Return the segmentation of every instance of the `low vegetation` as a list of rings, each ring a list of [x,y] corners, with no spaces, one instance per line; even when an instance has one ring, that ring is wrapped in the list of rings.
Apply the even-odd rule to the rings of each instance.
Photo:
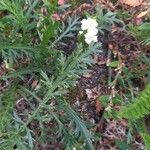
[[[72,150],[117,149],[122,150],[133,149],[150,149],[149,117],[150,111],[150,29],[148,1],[137,3],[118,1],[116,5],[114,1],[105,2],[101,1],[77,1],[69,0],[64,3],[64,1],[50,0],[1,0],[0,3],[0,103],[0,113],[1,117],[0,126],[0,150],[50,150],[57,149]]]

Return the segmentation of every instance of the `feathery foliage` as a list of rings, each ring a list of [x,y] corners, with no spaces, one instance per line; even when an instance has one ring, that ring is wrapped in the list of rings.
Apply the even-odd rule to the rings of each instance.
[[[120,21],[122,20],[120,20],[115,16],[117,16],[116,13],[110,11],[104,14],[104,10],[98,6],[96,9],[96,14],[99,25],[99,28],[98,28],[101,33],[103,34],[105,30],[106,31],[110,31],[112,26],[112,25],[117,24],[122,24],[124,23]]]
[[[150,150],[150,135],[149,135],[145,133],[141,134],[141,135],[144,141],[145,145],[147,148],[147,150]]]
[[[124,107],[120,112],[119,116],[132,120],[136,120],[144,117],[149,114],[150,114],[150,85],[146,85],[148,86],[143,90],[145,91],[142,91],[138,98],[136,98],[135,102],[133,104],[129,104],[129,105]]]
[[[101,53],[101,44],[95,44],[85,45],[81,42],[78,42],[76,47],[70,56],[66,56],[64,52],[57,50],[57,44],[61,43],[62,45],[66,44],[64,39],[68,39],[74,37],[80,29],[79,27],[80,21],[79,17],[69,18],[66,22],[56,21],[53,17],[54,12],[63,9],[57,6],[57,1],[51,2],[47,0],[42,1],[36,0],[0,0],[0,9],[3,13],[2,18],[0,21],[0,56],[4,64],[6,64],[6,73],[0,77],[0,82],[9,82],[10,84],[8,91],[4,92],[0,95],[0,99],[1,103],[0,108],[0,113],[2,116],[2,120],[0,124],[0,150],[10,150],[16,147],[17,149],[22,150],[37,149],[36,140],[40,143],[52,143],[59,140],[65,150],[65,148],[72,149],[75,147],[83,148],[85,146],[90,150],[94,149],[92,142],[93,137],[86,125],[75,111],[65,99],[65,94],[71,87],[75,86],[79,77],[88,70],[89,66],[95,63],[92,57],[92,54]],[[20,97],[28,107],[25,111],[22,108],[21,112],[17,111],[16,106]],[[28,77],[38,80],[37,88],[32,88],[29,83],[25,83]],[[38,126],[39,135],[37,136],[34,130],[30,125],[35,122]],[[40,12],[41,7],[45,7],[47,15],[45,15]],[[52,132],[51,137],[47,137],[49,132]],[[52,105],[53,101],[55,101],[56,105]],[[53,127],[48,126],[52,123]]]
[[[100,45],[98,44],[92,44],[88,47],[83,47],[81,43],[73,54],[68,57],[61,53],[60,53],[59,57],[57,54],[57,59],[55,59],[57,66],[54,70],[52,76],[51,74],[47,75],[45,71],[41,73],[41,81],[39,85],[39,89],[31,92],[28,90],[24,90],[28,93],[27,95],[27,100],[29,97],[29,101],[31,101],[31,96],[28,96],[29,94],[33,96],[33,98],[37,100],[38,104],[39,103],[37,108],[33,108],[33,113],[28,116],[28,120],[25,122],[21,120],[19,116],[15,116],[17,119],[19,123],[17,126],[17,130],[13,129],[11,134],[6,138],[6,136],[4,139],[1,137],[5,142],[1,145],[2,148],[6,146],[5,144],[12,146],[12,144],[17,146],[18,147],[26,147],[27,150],[28,148],[28,144],[32,149],[33,137],[31,138],[31,132],[29,128],[27,127],[29,123],[30,123],[35,119],[37,119],[42,125],[44,121],[45,122],[46,119],[41,113],[44,108],[50,112],[50,119],[51,117],[56,121],[59,126],[59,129],[62,130],[62,127],[64,123],[61,123],[60,119],[58,118],[53,109],[51,110],[48,103],[50,102],[52,98],[55,98],[59,100],[59,97],[66,92],[66,90],[72,86],[74,86],[76,82],[76,80],[83,72],[87,71],[87,67],[95,62],[90,60],[92,60],[91,54],[101,52]],[[89,132],[83,124],[81,120],[75,115],[73,109],[72,112],[70,107],[69,111],[67,108],[66,110],[70,115],[72,114],[75,118],[76,128],[79,129],[75,131],[78,131],[80,128],[81,135],[85,135],[82,137],[86,138],[88,144],[91,150],[92,144],[89,134]],[[14,136],[19,136],[22,135],[18,140],[13,142]],[[18,144],[22,142],[22,145]],[[77,134],[76,132],[72,134]],[[24,94],[24,97],[26,97]],[[40,116],[42,117],[37,117]]]
[[[9,127],[10,122],[9,122],[12,116],[10,115],[13,113],[13,109],[15,101],[16,93],[16,89],[15,87],[11,87],[0,96],[0,113],[1,117],[0,126],[0,134],[2,134],[7,128],[8,125]]]
[[[70,5],[58,6],[58,0],[0,0],[0,14],[1,18],[0,23],[0,61],[6,65],[6,71],[0,78],[0,82],[8,82],[9,86],[8,89],[0,94],[0,112],[1,116],[0,129],[0,150],[11,150],[15,149],[22,150],[30,150],[39,149],[39,145],[51,144],[59,141],[62,149],[71,150],[75,148],[80,149],[94,150],[93,141],[96,141],[95,135],[91,131],[90,125],[85,121],[80,118],[80,113],[75,111],[77,110],[66,97],[68,91],[77,84],[78,78],[88,71],[88,68],[96,62],[91,55],[102,52],[100,43],[87,45],[83,40],[78,33],[80,29],[80,18],[76,17],[70,17],[64,22],[54,18],[56,12],[65,12],[65,9]],[[145,146],[149,147],[149,136],[146,132],[145,124],[140,122],[146,115],[150,114],[150,98],[150,85],[148,85],[134,103],[124,107],[118,116],[129,119],[136,126],[140,125],[139,131],[145,142]],[[125,27],[122,21],[117,18],[117,13],[113,12],[106,12],[97,6],[94,16],[98,22],[98,30],[102,36],[112,30],[112,25],[117,25]],[[134,27],[131,31],[134,36],[145,44],[149,45],[150,41],[149,34],[150,29],[149,23],[144,23],[143,25]],[[75,48],[71,50],[71,54],[66,55],[61,48],[60,45],[68,47],[68,42],[66,43],[67,40],[72,40],[72,38],[76,38]],[[130,86],[130,82],[135,76],[127,71],[122,74],[127,74],[127,78],[121,79],[126,83]],[[17,105],[20,101],[20,97],[27,108],[18,111]],[[149,62],[146,56],[144,60],[148,64]],[[79,3],[79,1],[75,2],[71,0],[72,4]],[[135,122],[139,119],[138,123]],[[134,93],[132,95],[134,98]]]
[[[144,143],[148,150],[149,150],[150,146],[150,137],[147,132],[148,132],[145,125],[143,118],[150,114],[150,85],[149,83],[146,87],[139,95],[135,100],[133,103],[128,105],[123,108],[122,109],[119,113],[119,117],[122,117],[128,119],[131,123],[135,122],[134,123],[136,127],[136,128],[140,134],[143,139]]]
[[[139,26],[131,25],[130,23],[129,28],[129,29],[132,35],[139,40],[144,44],[146,45],[150,45],[150,24],[148,21],[147,23],[143,23],[143,24]]]

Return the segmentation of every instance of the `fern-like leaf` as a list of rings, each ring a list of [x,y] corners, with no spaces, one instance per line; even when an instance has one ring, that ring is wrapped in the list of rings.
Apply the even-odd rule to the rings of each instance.
[[[89,149],[90,150],[94,150],[94,148],[91,140],[92,136],[91,134],[83,122],[78,116],[74,110],[68,105],[66,105],[64,106],[66,113],[67,111],[67,113],[71,118],[72,119],[73,119],[76,125],[76,133],[77,131],[80,135],[81,134],[82,137],[85,138],[87,145]]]
[[[12,88],[8,88],[10,89],[6,91],[1,95],[0,96],[0,113],[1,117],[0,126],[0,136],[2,135],[6,128],[6,125],[7,127],[10,123],[10,121],[12,118],[11,114],[13,110],[15,97],[16,95],[16,88],[14,87],[10,87]]]
[[[149,135],[145,133],[141,134],[141,135],[144,141],[145,145],[147,149],[148,150],[150,150],[150,135]]]
[[[146,115],[150,114],[150,83],[145,89],[135,101],[133,104],[130,104],[122,109],[119,114],[119,116],[132,120],[132,121],[135,120],[142,118]]]

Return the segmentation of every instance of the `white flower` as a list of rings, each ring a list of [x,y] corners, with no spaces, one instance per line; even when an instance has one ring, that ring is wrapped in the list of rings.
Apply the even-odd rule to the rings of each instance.
[[[88,45],[89,44],[92,42],[97,42],[98,40],[97,41],[97,36],[96,35],[92,35],[88,33],[86,33],[85,36],[85,41]]]
[[[98,41],[97,38],[98,28],[97,30],[98,24],[95,19],[89,18],[86,19],[83,19],[81,22],[81,27],[82,31],[80,31],[79,34],[83,34],[84,32],[83,31],[86,30],[86,34],[84,35],[85,37],[85,41],[88,45],[89,44],[92,42],[97,42]]]
[[[99,30],[95,27],[93,28],[89,28],[87,31],[88,34],[93,35],[97,35],[98,31]]]
[[[87,25],[87,20],[85,19],[84,18],[81,22],[81,29],[83,30],[87,30],[87,28],[86,23]]]
[[[87,19],[83,19],[81,22],[81,28],[82,30],[86,30],[90,28],[95,28],[99,25],[98,24],[95,19],[89,18]]]
[[[82,33],[83,35],[83,31],[79,31],[80,36]]]

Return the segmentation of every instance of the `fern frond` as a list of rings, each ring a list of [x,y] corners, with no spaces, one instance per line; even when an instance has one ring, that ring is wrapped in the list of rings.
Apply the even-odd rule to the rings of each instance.
[[[117,17],[116,13],[112,12],[107,12],[105,15],[102,8],[98,6],[97,8],[96,6],[96,13],[97,19],[99,26],[98,28],[101,33],[105,32],[104,31],[104,30],[109,31],[111,28],[111,26],[117,23],[119,23],[123,24],[123,22],[117,18]]]
[[[1,118],[0,125],[0,136],[2,133],[2,131],[3,133],[8,125],[9,127],[10,121],[12,118],[12,113],[14,105],[16,93],[16,88],[14,87],[12,87],[10,88],[1,95],[0,100],[0,114]]]
[[[150,38],[148,38],[144,40],[141,42],[146,45],[150,45]]]
[[[33,74],[41,71],[41,69],[39,68],[29,67],[27,68],[19,69],[7,74],[0,77],[0,82],[2,80],[6,80],[10,78],[19,78],[23,79],[24,77],[24,75],[29,74]]]
[[[69,117],[70,116],[73,121],[75,122],[76,126],[76,134],[81,134],[81,138],[82,137],[86,140],[87,144],[87,145],[89,148],[89,150],[94,150],[94,149],[91,139],[92,139],[92,135],[91,134],[83,122],[78,116],[74,110],[67,104],[65,106],[64,104],[64,109],[67,113]]]
[[[21,29],[26,28],[27,24],[27,19],[22,8],[23,4],[23,1],[17,0],[13,1],[7,0],[1,0],[0,3],[0,10],[4,10],[9,12],[9,15],[7,17],[10,21],[11,19],[10,23],[16,27],[16,25],[19,27],[23,28]]]
[[[142,133],[141,135],[144,141],[145,145],[147,149],[148,150],[150,150],[150,135],[146,134],[147,133]]]
[[[146,23],[145,23],[140,26],[136,26],[132,24],[129,24],[129,29],[132,35],[143,43],[143,44],[148,45],[150,44],[150,23],[148,22]]]
[[[27,90],[22,90],[22,93],[28,93],[27,97],[31,97],[28,99],[32,99],[32,98],[37,100],[39,105],[35,108],[33,112],[29,115],[27,121],[23,123],[18,125],[18,129],[13,129],[13,133],[20,135],[23,131],[23,134],[27,130],[29,123],[31,123],[35,118],[37,119],[40,113],[44,108],[47,109],[52,98],[56,98],[56,99],[62,95],[68,88],[73,86],[78,77],[82,72],[87,70],[88,65],[89,65],[95,62],[94,61],[92,62],[90,61],[92,58],[91,54],[97,53],[101,52],[101,45],[99,44],[92,44],[88,47],[86,48],[82,46],[82,44],[78,46],[76,51],[68,57],[62,54],[59,57],[55,63],[59,64],[59,69],[56,69],[56,73],[50,75],[46,73],[42,72],[41,76],[45,79],[41,80],[42,84],[40,85],[38,90],[34,90],[31,94],[31,92],[27,92]],[[71,116],[74,116],[74,121],[77,127],[78,131],[78,133],[82,135],[82,139],[84,138],[87,142],[90,148],[91,147],[92,148],[91,136],[89,132],[86,127],[80,119],[80,118],[75,115],[71,110]],[[61,122],[55,114],[53,110],[49,111],[49,112],[59,126],[60,130],[62,129],[62,124]],[[25,143],[24,139],[22,139],[22,143]],[[8,136],[8,140],[12,140]],[[42,113],[40,117],[43,117]],[[38,119],[41,121],[41,118]]]
[[[18,62],[18,60],[26,57],[27,58],[32,58],[33,54],[33,53],[35,50],[35,48],[27,46],[24,46],[20,44],[21,45],[14,43],[12,44],[6,40],[2,39],[0,39],[0,57],[2,57],[5,61],[9,62],[13,67],[13,64]]]
[[[80,24],[79,19],[78,17],[74,18],[70,18],[69,16],[67,24],[67,28],[66,28],[64,23],[62,21],[62,25],[60,29],[59,30],[61,34],[56,36],[55,40],[52,44],[52,46],[55,46],[55,44],[62,40],[64,38],[74,37],[72,36],[75,35],[76,30],[77,31],[79,31],[79,22]]]
[[[119,116],[122,117],[132,120],[132,121],[135,120],[142,118],[145,116],[150,114],[150,84],[143,90],[145,91],[142,91],[139,97],[134,100],[136,101],[132,104],[128,104],[130,105],[126,106],[120,111]]]

